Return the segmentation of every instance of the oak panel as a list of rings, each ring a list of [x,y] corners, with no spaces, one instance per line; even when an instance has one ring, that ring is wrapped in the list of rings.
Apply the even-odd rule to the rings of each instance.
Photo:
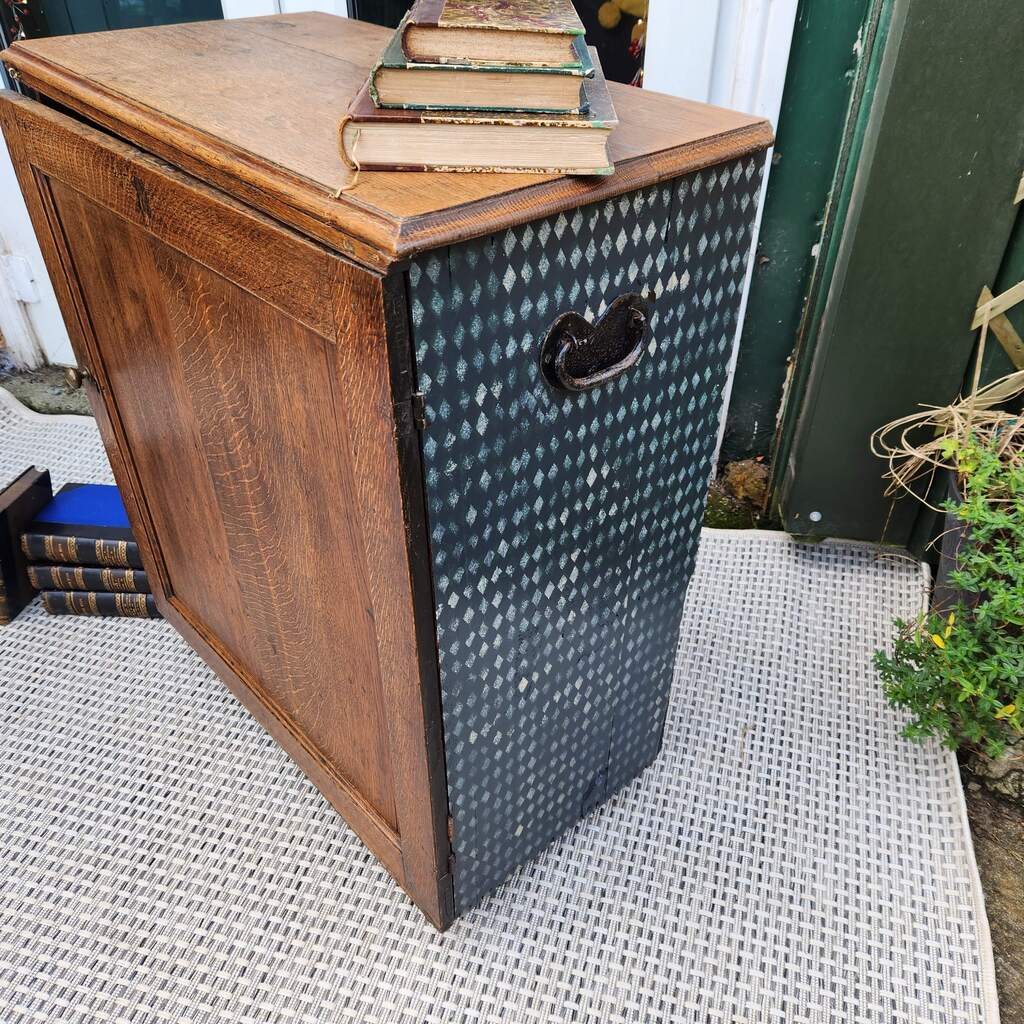
[[[356,501],[351,454],[334,393],[329,343],[230,283],[61,184],[52,183],[56,205],[102,353],[103,374],[127,431],[168,576],[168,597],[191,622],[203,624],[292,719],[388,824],[396,828],[372,607],[360,535],[351,510]]]

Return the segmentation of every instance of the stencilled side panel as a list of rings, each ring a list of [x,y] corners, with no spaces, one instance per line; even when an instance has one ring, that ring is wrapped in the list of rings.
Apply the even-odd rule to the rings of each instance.
[[[614,690],[614,718],[608,766],[608,795],[615,792],[655,758],[661,745],[685,591],[694,567],[707,497],[737,315],[751,247],[751,229],[763,173],[764,155],[758,155],[685,177],[674,183],[675,200],[669,263],[682,273],[675,302],[658,299],[654,334],[660,343],[643,366],[643,416],[636,425],[636,478],[624,484],[637,495],[637,526],[623,657],[627,668]]]
[[[763,157],[755,156],[422,257],[409,267],[409,291],[418,380],[427,407],[423,444],[455,869],[456,911],[462,914],[524,862],[652,761],[659,748],[683,598],[696,550]],[[630,372],[601,387],[575,395],[554,391],[539,373],[538,351],[551,322],[570,309],[595,321],[620,294],[640,291],[650,305],[650,339],[644,358]]]

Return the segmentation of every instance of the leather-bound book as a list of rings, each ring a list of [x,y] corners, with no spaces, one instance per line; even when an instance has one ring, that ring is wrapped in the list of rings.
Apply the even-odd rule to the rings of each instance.
[[[139,569],[98,567],[94,566],[30,564],[26,567],[30,585],[37,590],[87,591],[135,593],[150,593],[150,585],[145,571]]]
[[[53,591],[43,591],[42,596],[44,608],[50,614],[61,615],[142,618],[158,619],[162,617],[156,607],[153,596],[146,594],[94,592]]]
[[[400,27],[371,73],[370,94],[376,106],[397,108],[564,113],[581,113],[586,111],[586,94],[583,88],[584,80],[593,77],[594,65],[582,36],[575,39],[579,65],[573,67],[537,68],[500,62],[489,64],[456,63],[434,64],[410,62],[402,51]]]
[[[528,66],[577,66],[578,56],[573,46],[576,39],[584,35],[584,28],[570,0],[416,0],[401,33],[403,48],[408,60],[429,63],[504,63]]]
[[[369,80],[352,103],[340,134],[344,156],[352,169],[371,170],[518,172],[606,175],[614,170],[608,151],[608,138],[618,122],[600,66],[595,59],[594,76],[584,83],[586,114],[556,114],[382,109],[371,100]]]
[[[20,536],[27,525],[53,497],[49,473],[30,467],[0,492],[0,625],[8,624],[34,598],[34,591],[27,577],[25,557],[20,547]]]
[[[21,539],[21,550],[30,561],[60,564],[105,566],[142,569],[142,562],[119,492],[114,485],[68,483],[62,488],[25,529]]]

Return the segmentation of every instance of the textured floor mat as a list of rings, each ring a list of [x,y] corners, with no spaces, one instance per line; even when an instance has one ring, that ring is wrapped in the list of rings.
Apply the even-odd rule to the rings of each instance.
[[[993,1023],[997,1018],[987,929],[954,761],[936,746],[914,747],[898,738],[898,719],[880,700],[869,652],[887,634],[891,616],[920,608],[925,581],[920,566],[856,544],[798,545],[782,535],[706,531],[684,618],[664,753],[647,772],[442,937],[434,932],[311,786],[165,622],[48,618],[36,604],[0,634],[0,1021],[13,1022],[309,1022],[495,1023],[562,1022]],[[0,392],[0,478],[8,479],[35,461],[64,479],[110,479],[92,421],[26,415]]]

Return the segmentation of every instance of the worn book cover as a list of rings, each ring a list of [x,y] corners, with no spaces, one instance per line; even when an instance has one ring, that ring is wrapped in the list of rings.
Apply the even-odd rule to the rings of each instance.
[[[556,114],[418,110],[378,108],[373,102],[367,81],[351,105],[341,131],[343,157],[352,169],[366,170],[597,174],[611,174],[614,169],[607,152],[607,139],[618,122],[604,76],[593,50],[594,76],[584,82],[587,110],[580,114]]]
[[[571,0],[416,0],[401,30],[403,51],[410,60],[432,63],[464,62],[473,63],[490,59],[509,63],[536,66],[572,66],[578,61],[578,52],[572,48],[573,39],[584,36],[584,28]]]
[[[77,565],[57,565],[31,564],[26,567],[30,585],[37,590],[53,590],[150,593],[150,586],[145,571],[131,568],[113,568]]]
[[[45,610],[51,614],[60,615],[99,616],[137,618],[162,618],[151,595],[138,593],[81,592],[63,591],[43,591],[42,598]]]
[[[47,471],[29,468],[0,492],[0,626],[11,622],[34,597],[34,591],[28,578],[26,560],[20,545],[21,535],[28,525],[52,498],[50,475]]]
[[[131,531],[123,504],[116,486],[70,483],[65,485],[25,528],[21,538],[21,549],[28,559],[47,563],[120,567],[142,569],[142,563],[138,548]]]
[[[572,67],[535,67],[506,63],[426,63],[409,61],[401,46],[404,21],[370,73],[370,95],[375,105],[402,109],[571,113],[581,113],[587,110],[587,95],[582,82],[594,76],[594,63],[582,36],[573,37],[573,46],[579,58]]]

